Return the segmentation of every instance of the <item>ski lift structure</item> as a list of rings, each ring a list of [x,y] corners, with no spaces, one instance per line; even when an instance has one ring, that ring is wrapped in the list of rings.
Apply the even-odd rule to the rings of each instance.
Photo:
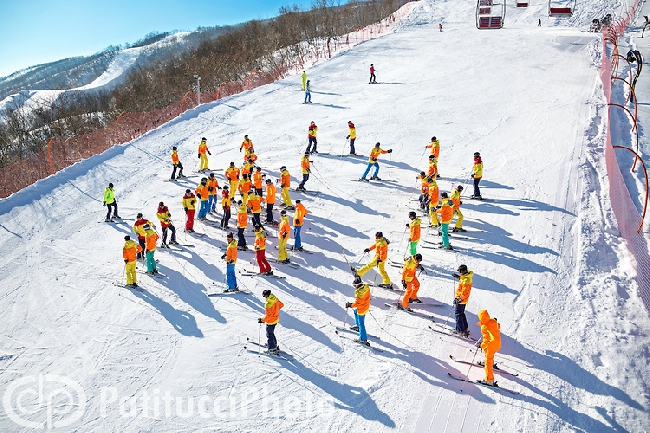
[[[506,0],[477,0],[476,13],[476,25],[477,29],[499,29],[503,27],[506,13]]]
[[[548,7],[548,13],[550,17],[571,17],[575,9],[576,1],[578,0],[549,0]]]

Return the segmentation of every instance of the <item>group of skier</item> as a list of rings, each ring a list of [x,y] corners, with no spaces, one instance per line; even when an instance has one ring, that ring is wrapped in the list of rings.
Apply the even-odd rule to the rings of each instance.
[[[273,215],[277,189],[271,179],[266,179],[257,160],[252,140],[246,134],[239,150],[244,153],[244,163],[239,169],[233,161],[224,171],[226,183],[222,188],[209,166],[207,139],[202,137],[197,153],[200,163],[198,172],[210,174],[202,178],[194,191],[187,189],[181,200],[186,215],[185,232],[194,233],[194,219],[208,223],[208,214],[217,213],[218,191],[221,190],[222,214],[218,228],[230,230],[231,206],[235,201],[237,213],[237,240],[233,232],[228,232],[226,251],[221,257],[226,263],[226,291],[239,291],[235,269],[238,251],[248,250],[245,234],[250,214],[255,235],[254,247],[260,274],[271,276],[273,271],[266,257],[267,232],[262,224],[278,225],[278,263],[288,264],[287,244],[291,233],[290,219],[287,210],[295,211],[293,219],[294,251],[303,251],[301,232],[308,211],[299,199],[294,206],[290,196],[290,174],[285,165],[281,167],[277,182],[281,188],[282,208],[279,221],[275,221]],[[453,249],[449,241],[448,228],[454,217],[456,221],[452,231],[463,231],[463,215],[460,209],[463,186],[459,185],[451,191],[450,197],[446,192],[440,193],[436,181],[439,176],[437,166],[441,144],[434,135],[426,148],[431,149],[427,170],[418,176],[421,182],[420,208],[428,213],[431,226],[436,227],[442,238],[440,248]],[[385,268],[390,243],[379,230],[375,235],[375,242],[363,251],[368,253],[374,250],[374,257],[359,269],[352,268],[355,301],[345,303],[345,308],[353,308],[359,343],[369,346],[364,319],[370,308],[371,291],[370,285],[362,281],[362,276],[376,267],[383,281],[378,286],[387,289],[395,289]],[[137,258],[146,259],[148,274],[154,275],[158,273],[154,256],[158,239],[154,224],[146,220],[140,212],[132,228],[138,239],[137,243],[126,235],[123,250],[127,286],[137,287],[135,267]],[[413,210],[406,225],[409,231],[408,253],[403,262],[401,279],[404,296],[394,307],[411,312],[410,303],[421,303],[417,295],[421,285],[417,277],[424,269],[422,265],[423,257],[417,251],[422,221]],[[454,301],[456,324],[454,332],[461,337],[470,337],[465,310],[471,291],[473,273],[463,263],[452,276],[458,280]],[[499,325],[484,309],[479,314],[482,338],[478,343],[485,353],[485,384],[494,385],[493,366],[494,354],[500,347]],[[279,348],[274,332],[283,303],[273,294],[267,289],[263,292],[266,314],[258,322],[267,324],[267,353],[278,354]],[[311,154],[317,154],[317,125],[312,121],[308,128],[308,145],[300,162],[302,179],[296,191],[306,192],[305,185],[311,174]],[[177,244],[176,233],[168,207],[160,201],[156,214],[162,228],[161,249]],[[392,149],[382,149],[378,141],[370,152],[368,164],[359,181],[382,180],[378,177],[380,155],[392,153]],[[475,152],[472,176],[475,188],[472,198],[482,199],[479,187],[483,166],[480,154]],[[117,206],[112,183],[104,193],[104,203],[108,208],[107,221],[117,218]],[[175,146],[171,154],[173,169],[170,180],[186,178]],[[351,155],[356,155],[355,142],[357,137],[355,125],[349,120],[347,137]],[[309,82],[303,72],[303,89],[309,95]],[[261,221],[262,203],[266,203],[265,221]],[[374,66],[371,65],[371,83],[374,82]],[[375,169],[369,180],[366,176]],[[241,195],[235,200],[236,191]]]

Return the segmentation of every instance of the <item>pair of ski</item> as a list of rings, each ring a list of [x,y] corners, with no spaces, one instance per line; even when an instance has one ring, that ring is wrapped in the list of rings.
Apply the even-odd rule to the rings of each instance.
[[[345,328],[337,326],[335,332],[338,336],[354,342],[361,346],[362,346],[377,352],[384,352],[384,350],[375,346],[366,344],[362,342],[358,339],[358,333],[350,329]],[[354,338],[346,333],[353,333],[357,335],[357,338]],[[379,338],[368,335],[369,338],[374,338],[378,339]],[[343,330],[345,333],[338,332]]]
[[[240,288],[237,288],[237,290],[231,290],[226,287],[224,290],[217,292],[207,294],[208,297],[214,297],[234,295],[240,294],[249,295],[253,293],[249,290]],[[223,283],[219,283],[213,282],[212,285],[222,287],[222,289],[225,285]]]
[[[284,279],[287,276],[278,275],[274,274],[268,275],[254,271],[255,270],[244,269],[244,270],[239,273],[243,276],[254,276],[266,278]]]
[[[439,323],[434,323],[434,327],[430,326],[428,328],[435,332],[449,336],[455,337],[468,342],[473,343],[479,341],[470,335],[464,336],[461,334],[453,332],[456,330]]]
[[[167,275],[160,273],[154,273],[154,274],[144,271],[137,270],[137,273],[146,275],[153,278],[162,279],[166,279],[167,277]]]
[[[300,265],[296,263],[291,262],[285,263],[280,262],[279,260],[271,257],[267,257],[267,261],[292,268],[295,269],[299,269],[300,267]]]
[[[115,285],[119,287],[128,289],[133,291],[134,290],[142,293],[144,290],[144,288],[143,287],[139,285],[135,287],[121,283],[117,282],[111,282]]]
[[[261,350],[262,348],[266,349],[267,345],[256,342],[247,337],[247,342],[244,347],[249,353],[268,356],[268,357],[272,357],[285,360],[286,361],[290,361],[293,357],[289,354],[281,350],[276,353],[269,353],[268,350]],[[249,347],[248,344],[255,346],[259,348],[258,350]]]
[[[419,311],[414,310],[410,308],[407,309],[398,307],[398,305],[400,306],[402,305],[398,302],[399,303],[385,303],[385,307],[386,306],[394,310],[402,311],[409,314],[420,317],[424,318],[433,322],[435,321],[433,315],[426,314]]]
[[[309,190],[303,190],[293,189],[292,192],[301,193],[309,195],[316,196],[321,193],[319,192],[321,191]]]
[[[471,380],[467,377],[465,377],[448,372],[448,376],[456,380],[473,383],[484,387],[507,392],[511,394],[519,394],[519,392],[511,389],[499,386],[495,380],[494,385],[490,385],[484,381],[478,380]],[[484,366],[471,362],[467,361],[459,360],[453,357],[453,355],[449,355],[450,359],[460,363],[477,366],[483,367]],[[508,373],[495,367],[495,371],[497,371],[503,374],[509,374],[515,376],[517,374]]]
[[[484,368],[484,363],[480,362],[481,361],[473,362],[458,359],[453,356],[454,355],[449,355],[449,358],[457,362],[482,368]],[[509,372],[498,367],[496,363],[493,366],[493,370],[503,375],[518,376],[518,374]]]

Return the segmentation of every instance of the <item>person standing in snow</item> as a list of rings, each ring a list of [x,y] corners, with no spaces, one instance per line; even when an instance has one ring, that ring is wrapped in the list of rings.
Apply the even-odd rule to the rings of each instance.
[[[416,212],[411,210],[408,215],[408,216],[411,221],[405,225],[409,228],[409,254],[412,256],[416,254],[417,245],[420,239],[421,233],[421,219],[417,217]]]
[[[171,180],[179,179],[185,177],[183,174],[183,167],[179,159],[176,146],[174,146],[172,150],[171,157],[172,162],[173,166],[173,171],[171,175]],[[179,170],[178,174],[176,177],[176,172],[177,168]]]
[[[295,241],[293,249],[299,251],[303,251],[301,240],[301,230],[304,223],[304,217],[309,213],[305,207],[301,202],[301,200],[296,200],[296,205],[293,223],[294,223],[294,237]]]
[[[104,196],[103,205],[107,207],[108,211],[105,219],[106,223],[111,221],[111,209],[113,209],[113,218],[120,219],[119,215],[117,213],[117,204],[115,196],[114,189],[113,191],[114,185],[110,182],[104,192]]]
[[[186,214],[186,218],[185,231],[188,232],[193,233],[194,231],[193,227],[194,223],[195,212],[196,198],[194,194],[190,189],[186,189],[185,194],[182,199],[182,205]]]
[[[385,263],[387,256],[389,241],[383,237],[383,233],[379,231],[375,234],[376,239],[375,244],[363,250],[365,254],[375,249],[375,256],[371,261],[361,268],[357,270],[353,268],[351,269],[355,276],[355,281],[357,282],[361,281],[361,277],[372,268],[376,266],[382,278],[382,284],[379,284],[380,287],[391,289],[392,285],[389,277],[385,270]]]
[[[208,155],[212,155],[211,154],[207,146],[207,138],[203,137],[199,145],[198,150],[198,157],[200,160],[200,165],[199,172],[203,172],[208,170]]]
[[[237,188],[240,193],[243,205],[247,205],[248,198],[252,185],[248,176],[248,174],[242,174],[242,178],[240,180]]]
[[[355,148],[354,143],[355,145],[356,135],[356,129],[354,124],[350,121],[348,121],[349,134],[348,134],[346,138],[349,139],[350,149],[350,155],[356,155]]]
[[[261,226],[261,202],[262,200],[260,196],[253,190],[249,196],[246,205],[248,206],[249,210],[252,215],[252,221],[253,227]]]
[[[375,72],[376,71],[373,64],[371,64],[370,67],[370,79],[369,83],[376,83],[376,79]]]
[[[438,248],[453,250],[453,248],[449,242],[448,228],[453,218],[453,205],[448,198],[448,194],[444,192],[440,195],[442,196],[440,208],[435,212],[440,215],[440,229],[439,233],[442,237],[442,245]]]
[[[244,232],[247,226],[248,220],[248,209],[246,205],[240,200],[237,202],[238,206],[237,224],[238,230],[238,249],[244,251],[248,250],[246,242],[244,235]]]
[[[303,178],[302,181],[296,189],[296,191],[302,191],[302,192],[306,191],[305,186],[306,181],[308,180],[311,172],[310,167],[311,160],[310,162],[309,158],[310,154],[306,151],[304,155],[301,159],[301,169]]]
[[[460,211],[460,207],[462,204],[461,198],[461,194],[464,188],[461,184],[454,189],[452,191],[450,198],[453,203],[453,207],[454,211],[453,215],[458,218],[457,219],[454,227],[451,232],[463,232],[467,231],[462,227],[463,220],[464,218],[462,212]]]
[[[371,150],[368,162],[368,165],[360,180],[365,181],[369,181],[365,178],[374,166],[374,173],[369,180],[381,180],[378,176],[379,166],[378,162],[378,158],[380,154],[392,153],[392,149],[385,150],[381,149],[379,141],[377,142],[374,148]]]
[[[441,23],[439,23],[439,31],[442,32],[443,30],[443,24]]]
[[[273,272],[266,258],[266,234],[264,228],[260,225],[255,226],[255,239],[254,248],[256,252],[256,258],[258,265],[260,269],[260,274],[269,275],[273,275]]]
[[[276,326],[279,322],[280,309],[284,307],[284,305],[275,295],[270,292],[272,291],[267,289],[262,292],[262,296],[266,299],[265,306],[265,316],[258,319],[258,323],[266,323],[267,345],[268,349],[265,353],[272,354],[278,354],[280,349],[277,342],[274,332]]]
[[[476,346],[481,348],[483,350],[485,358],[484,364],[485,374],[485,379],[481,383],[491,386],[495,386],[493,369],[494,363],[494,356],[501,346],[500,325],[495,318],[491,318],[487,310],[480,310],[478,314],[479,321],[477,323],[481,328],[482,339],[476,343]]]
[[[162,231],[162,241],[161,248],[169,248],[167,242],[168,231],[171,231],[170,245],[178,245],[178,242],[176,240],[175,228],[171,220],[171,215],[167,206],[166,207],[162,201],[159,204],[157,211],[157,217],[161,223]]]
[[[291,178],[290,174],[285,165],[280,168],[280,179],[279,179],[281,190],[281,197],[283,201],[283,205],[289,210],[293,209],[293,204],[289,193]]]
[[[209,212],[216,213],[217,195],[219,189],[221,189],[216,178],[214,173],[210,173],[207,181],[208,191],[208,206]]]
[[[153,275],[158,274],[154,254],[156,250],[156,244],[159,237],[158,235],[149,224],[146,224],[142,227],[145,233],[146,251],[146,255],[147,273]]]
[[[453,275],[454,278],[459,280],[454,299],[456,325],[454,333],[464,337],[469,337],[468,323],[465,313],[465,309],[469,299],[472,287],[473,271],[469,271],[465,264],[461,264]]]
[[[301,75],[302,89],[304,92],[306,89],[307,76],[306,71],[303,71]]]
[[[230,198],[233,199],[237,190],[239,179],[240,173],[240,169],[236,167],[234,162],[230,162],[229,167],[225,171],[225,176],[229,183],[230,193]]]
[[[429,159],[427,175],[430,176],[436,175],[437,177],[438,171],[437,165],[438,161],[434,154],[430,155],[429,155],[428,159]]]
[[[276,200],[276,196],[277,190],[271,179],[266,179],[265,183],[266,185],[266,196],[264,200],[266,201],[266,224],[274,224],[273,210]]]
[[[417,270],[424,270],[421,264],[422,258],[422,254],[416,254],[406,259],[405,259],[402,271],[402,285],[405,291],[401,304],[396,305],[400,309],[409,310],[409,302],[417,303],[421,303],[417,295],[420,285],[417,275]]]
[[[371,346],[367,339],[367,335],[365,325],[365,315],[369,312],[371,301],[371,294],[369,286],[359,281],[355,281],[353,285],[355,289],[355,300],[353,303],[347,302],[345,306],[346,308],[353,308],[356,326],[359,333],[359,337],[356,341],[367,346]]]
[[[287,252],[287,243],[289,239],[291,229],[288,216],[286,210],[282,210],[280,213],[280,222],[278,234],[278,262],[285,264],[290,262]]]
[[[142,252],[142,247],[132,240],[128,234],[124,238],[125,242],[123,249],[123,258],[125,263],[126,285],[133,288],[138,287],[137,283],[136,274],[136,260],[137,254]]]
[[[256,193],[258,195],[263,198],[263,186],[262,184],[263,178],[267,176],[261,172],[262,168],[258,166],[257,166],[254,171],[252,175],[252,183]]]
[[[237,249],[237,242],[234,238],[233,233],[228,233],[227,238],[227,247],[226,252],[221,258],[225,260],[227,264],[226,276],[227,290],[225,291],[235,291],[239,290],[236,279],[235,267],[237,259],[238,254]]]
[[[317,153],[317,132],[318,128],[316,124],[312,121],[308,128],[308,145],[306,151],[304,152],[308,154],[313,153]],[[312,147],[313,144],[313,149]]]
[[[437,160],[439,158],[440,148],[440,143],[436,136],[433,136],[429,145],[425,146],[425,148],[430,148],[431,150],[431,155],[434,155]]]
[[[244,153],[245,155],[248,151],[248,149],[253,147],[253,143],[252,140],[249,139],[248,135],[244,135],[244,139],[241,145],[240,146],[240,153],[244,148]]]
[[[132,228],[134,233],[138,236],[138,240],[143,252],[138,253],[137,258],[144,258],[144,252],[146,251],[145,246],[145,232],[143,228],[144,225],[149,224],[153,225],[148,220],[144,218],[142,213],[137,213],[136,220]]]
[[[482,177],[483,169],[483,165],[481,157],[479,152],[474,152],[474,159],[473,172],[470,176],[473,178],[474,188],[474,194],[470,197],[473,199],[482,199],[481,193],[479,188],[479,184]]]
[[[198,214],[198,220],[204,220],[207,218],[207,214],[209,210],[209,194],[210,190],[207,184],[208,179],[204,177],[201,179],[200,184],[196,187],[195,192],[196,196],[200,201],[200,208]]]
[[[311,93],[310,80],[307,80],[305,90],[305,96],[304,103],[312,103],[311,98]]]
[[[228,223],[231,217],[231,201],[229,192],[229,188],[226,184],[222,190],[222,203],[221,201],[223,212],[222,218],[219,226],[223,229],[229,228]]]

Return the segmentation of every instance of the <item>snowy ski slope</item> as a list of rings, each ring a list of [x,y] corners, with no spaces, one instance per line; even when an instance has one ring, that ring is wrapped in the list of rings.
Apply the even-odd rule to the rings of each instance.
[[[634,265],[618,235],[609,200],[602,150],[604,101],[598,76],[600,37],[585,30],[593,17],[626,5],[603,0],[586,7],[583,21],[542,20],[545,5],[509,10],[503,30],[478,32],[474,26],[473,0],[412,2],[412,12],[394,33],[365,43],[309,70],[313,104],[305,105],[297,76],[194,109],[140,138],[68,168],[0,202],[0,244],[4,259],[0,265],[0,388],[3,392],[0,425],[2,431],[32,431],[31,426],[68,431],[393,431],[418,432],[645,431],[650,424],[647,377],[650,322],[636,291]],[[419,191],[415,175],[426,168],[425,146],[434,134],[441,140],[440,185],[442,192],[463,183],[469,196],[472,153],[480,151],[485,164],[482,202],[463,200],[466,232],[451,239],[455,253],[419,247],[426,270],[415,309],[444,324],[452,306],[454,281],[450,274],[463,262],[476,273],[467,312],[472,335],[479,336],[476,313],[484,308],[501,323],[502,348],[495,358],[502,368],[518,376],[496,374],[499,384],[519,393],[511,394],[451,379],[447,372],[482,380],[484,371],[449,359],[473,360],[476,348],[464,341],[430,331],[431,320],[386,308],[399,294],[372,287],[372,305],[366,324],[374,351],[335,333],[335,327],[353,321],[343,305],[353,299],[352,279],[342,252],[355,264],[369,260],[362,250],[372,244],[378,229],[390,240],[389,259],[400,261],[406,250],[405,223]],[[280,280],[240,276],[239,283],[253,294],[210,297],[226,279],[222,256],[226,233],[209,224],[195,223],[203,238],[184,234],[181,198],[186,188],[195,189],[198,177],[172,184],[169,153],[176,145],[187,173],[196,167],[198,141],[205,135],[212,153],[210,163],[221,183],[228,162],[243,160],[238,148],[245,133],[253,140],[265,174],[275,179],[286,164],[297,186],[309,122],[318,124],[318,150],[307,189],[321,192],[316,196],[291,193],[308,208],[302,241],[313,254],[290,254],[298,270],[271,263]],[[115,286],[124,279],[121,249],[137,211],[152,221],[159,201],[170,206],[183,250],[155,252],[164,280],[138,274],[143,293]],[[271,289],[285,305],[276,334],[288,360],[256,355],[255,343],[265,333],[256,320],[263,315],[263,289]],[[348,119],[357,124],[357,152],[367,155],[376,141],[394,152],[380,157],[382,183],[356,183],[366,165],[367,157],[344,157]],[[114,182],[122,223],[105,224],[101,197],[108,182]],[[237,269],[254,269],[252,253],[241,252]],[[367,85],[369,63],[376,66],[378,85]],[[391,279],[399,285],[400,269],[387,266]],[[425,228],[422,238],[436,243],[439,238]],[[269,255],[276,258],[275,239],[269,239]],[[363,279],[379,281],[374,270]]]

